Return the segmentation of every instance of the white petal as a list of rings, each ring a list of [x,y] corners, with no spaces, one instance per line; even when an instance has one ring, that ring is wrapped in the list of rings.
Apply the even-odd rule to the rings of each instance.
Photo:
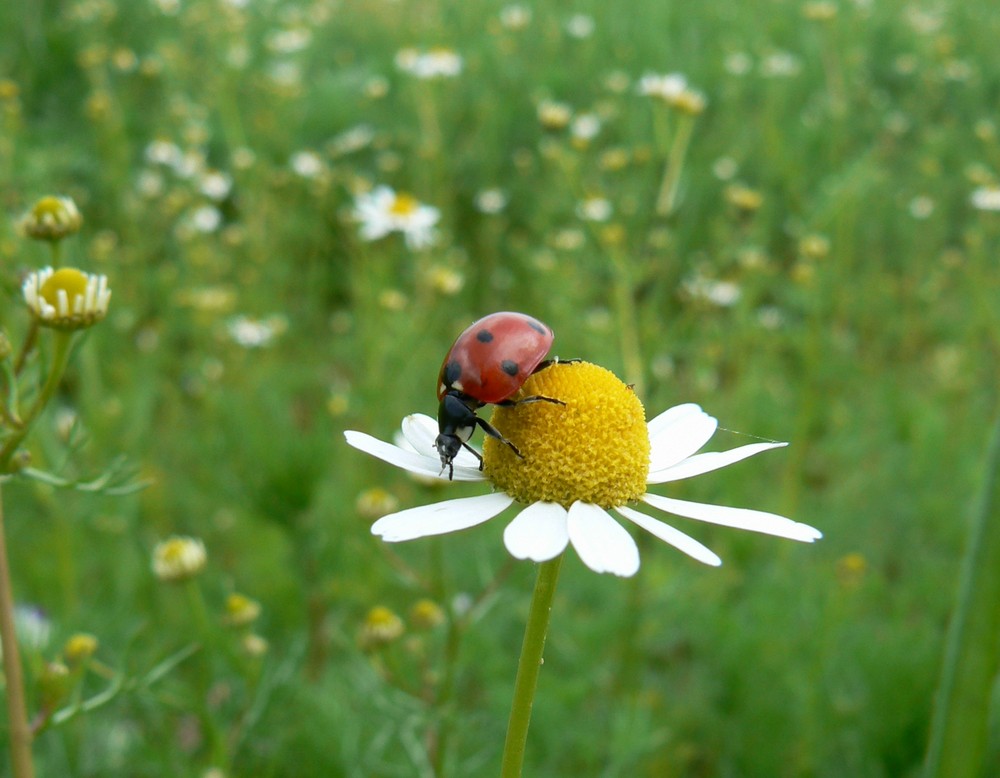
[[[434,452],[434,441],[438,432],[438,424],[430,415],[419,413],[414,413],[402,418],[401,429],[403,434],[416,451],[420,452],[429,451]]]
[[[686,404],[669,409],[652,420],[648,425],[650,440],[650,471],[658,471],[678,463],[697,452],[713,436],[718,424],[717,420],[703,411],[698,405]]]
[[[405,438],[417,453],[423,454],[435,459],[439,459],[435,443],[439,431],[438,422],[426,414],[412,414],[405,417],[402,422],[401,428]],[[479,460],[470,452],[462,448],[453,460],[456,467],[461,466],[479,470]]]
[[[675,499],[647,493],[642,499],[649,505],[673,514],[718,525],[753,531],[805,542],[811,542],[822,537],[822,533],[811,526],[771,513],[750,509],[729,507],[698,503]]]
[[[559,503],[537,502],[526,507],[504,530],[504,542],[511,555],[518,559],[529,559],[536,562],[547,561],[554,558],[564,551],[569,540],[567,525],[567,512]]]
[[[701,543],[675,528],[668,525],[643,513],[624,506],[615,509],[618,513],[657,537],[699,561],[712,566],[718,566],[722,564],[722,560],[713,552]]]
[[[442,471],[439,458],[408,451],[358,431],[349,430],[344,432],[347,443],[356,448],[391,464],[416,474],[448,480],[448,474]],[[484,474],[476,468],[455,466],[453,481],[486,481]]]
[[[389,542],[399,542],[430,536],[444,534],[478,525],[492,518],[504,510],[513,502],[513,498],[501,492],[455,499],[409,509],[382,517],[372,525],[371,532]]]
[[[691,456],[678,463],[656,470],[651,469],[647,479],[647,483],[662,483],[684,479],[725,467],[766,450],[787,446],[785,442],[766,442],[747,445],[721,452],[708,452]]]
[[[704,413],[700,407],[694,403],[687,403],[672,407],[662,412],[647,423],[648,432],[651,438],[655,436],[663,429],[672,425],[685,416]]]
[[[609,572],[622,577],[630,577],[638,571],[639,565],[638,548],[629,533],[604,510],[598,506],[577,501],[569,509],[567,526],[570,540],[584,564],[597,573]]]

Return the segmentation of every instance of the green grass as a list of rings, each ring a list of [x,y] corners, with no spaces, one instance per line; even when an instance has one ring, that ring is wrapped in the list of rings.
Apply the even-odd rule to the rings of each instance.
[[[46,248],[16,235],[15,220],[45,193],[71,194],[86,218],[82,232],[65,243],[66,262],[110,277],[112,310],[76,352],[57,404],[78,412],[86,443],[69,457],[48,413],[29,441],[36,465],[90,478],[121,453],[153,484],[132,497],[80,494],[17,481],[3,485],[16,599],[45,609],[53,638],[27,665],[57,658],[68,635],[84,630],[100,638],[99,661],[136,678],[200,638],[183,589],[159,583],[149,570],[153,545],[175,532],[203,539],[210,562],[197,583],[214,618],[231,590],[259,600],[266,657],[248,660],[235,633],[218,625],[209,649],[182,663],[159,682],[40,735],[34,748],[40,775],[202,776],[214,763],[232,776],[430,776],[429,733],[446,732],[443,775],[496,775],[535,566],[508,562],[499,521],[459,534],[386,548],[355,507],[359,493],[382,486],[407,508],[442,496],[343,444],[344,428],[389,437],[407,412],[434,413],[436,372],[450,342],[472,319],[494,310],[526,310],[556,329],[556,354],[599,362],[639,385],[648,414],[694,400],[720,419],[719,449],[765,438],[791,441],[791,447],[659,493],[774,511],[821,528],[826,537],[813,547],[677,520],[726,560],[710,570],[645,537],[640,574],[630,581],[590,573],[570,551],[563,568],[528,746],[527,776],[916,776],[924,756],[946,630],[997,396],[1000,214],[971,208],[974,188],[1000,182],[1000,74],[995,55],[1000,15],[991,3],[842,3],[830,22],[807,20],[799,2],[576,4],[594,18],[593,35],[574,40],[563,3],[537,3],[524,30],[504,29],[496,2],[251,3],[243,10],[212,0],[189,0],[167,15],[155,4],[87,1],[0,6],[0,203],[0,277],[9,296],[0,321],[16,345],[27,327],[19,279],[49,261]],[[653,213],[671,127],[634,85],[644,72],[681,71],[710,101],[695,125],[675,213],[667,220]],[[364,184],[388,184],[442,210],[438,245],[413,253],[396,235],[366,244],[349,217],[355,192]],[[383,604],[404,616],[415,601],[477,597],[501,571],[508,576],[450,645],[444,625],[368,654],[357,643],[368,609]],[[206,199],[193,179],[145,161],[148,144],[165,139],[233,178],[216,232],[178,229]],[[458,78],[422,83],[393,65],[399,48],[448,45],[465,58]],[[600,134],[584,146],[538,124],[536,104],[546,98],[602,117]],[[234,315],[283,317],[288,327],[263,349],[237,346],[226,329]],[[725,308],[692,298],[683,289],[696,275],[739,284],[740,300]],[[574,209],[584,195],[606,196],[615,212],[606,225],[582,223]],[[743,214],[725,196],[734,181],[760,192],[760,210]],[[330,141],[362,123],[374,132],[370,144],[345,154]],[[308,149],[323,159],[323,174],[308,179],[291,171],[290,157]],[[510,197],[502,214],[479,213],[474,196],[496,186]],[[309,32],[301,51],[274,51],[278,30]],[[776,77],[765,72],[782,52],[793,55],[796,73]],[[225,758],[212,760],[209,721],[230,741]],[[461,290],[446,294],[433,281],[441,268],[462,278]],[[629,375],[628,317],[634,317],[639,374]],[[996,720],[984,775],[1000,771]],[[829,241],[825,257],[802,254],[808,236]],[[107,685],[91,673],[81,691],[88,697]],[[721,158],[737,168],[731,182],[718,178]],[[450,700],[433,702],[453,672]],[[152,173],[160,186],[143,194],[140,183]],[[918,219],[920,196],[934,207]]]

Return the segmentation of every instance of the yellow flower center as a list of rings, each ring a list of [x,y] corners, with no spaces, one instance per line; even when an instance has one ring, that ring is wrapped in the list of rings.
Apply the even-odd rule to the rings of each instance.
[[[74,299],[86,296],[88,280],[84,273],[74,268],[64,268],[54,272],[43,284],[39,292],[46,302],[58,309],[59,305],[59,290],[64,291],[72,309]]]
[[[483,449],[484,472],[494,485],[526,505],[537,501],[556,502],[568,508],[576,500],[610,508],[638,499],[645,493],[649,464],[650,446],[643,406],[632,389],[606,369],[586,362],[556,363],[531,376],[515,399],[538,396],[561,400],[565,405],[542,401],[496,407],[490,423],[518,448],[524,458],[519,458],[505,443],[487,436]]]
[[[405,193],[397,193],[390,208],[390,213],[395,216],[400,216],[404,217],[409,216],[415,213],[419,205],[419,201],[414,197]]]

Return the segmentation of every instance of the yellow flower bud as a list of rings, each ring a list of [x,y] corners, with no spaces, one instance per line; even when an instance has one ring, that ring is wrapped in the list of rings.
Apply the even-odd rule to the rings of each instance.
[[[46,196],[37,201],[29,212],[22,217],[19,225],[22,233],[31,238],[53,242],[61,240],[79,231],[84,220],[73,200],[65,196]]]
[[[86,662],[95,654],[99,644],[98,640],[95,636],[85,633],[76,633],[69,638],[66,642],[63,649],[63,654],[66,661],[69,665],[77,665]]]

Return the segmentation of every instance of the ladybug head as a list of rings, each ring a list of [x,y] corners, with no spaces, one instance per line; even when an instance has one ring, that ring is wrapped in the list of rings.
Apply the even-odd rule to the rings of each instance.
[[[449,468],[449,479],[453,474],[453,460],[471,437],[479,420],[472,409],[455,393],[447,391],[441,400],[438,413],[439,431],[435,444],[441,459],[442,469]]]
[[[453,477],[453,461],[461,448],[462,442],[458,436],[453,434],[439,434],[436,439],[435,444],[441,459],[442,467],[442,473],[445,468],[450,470],[449,478]]]

